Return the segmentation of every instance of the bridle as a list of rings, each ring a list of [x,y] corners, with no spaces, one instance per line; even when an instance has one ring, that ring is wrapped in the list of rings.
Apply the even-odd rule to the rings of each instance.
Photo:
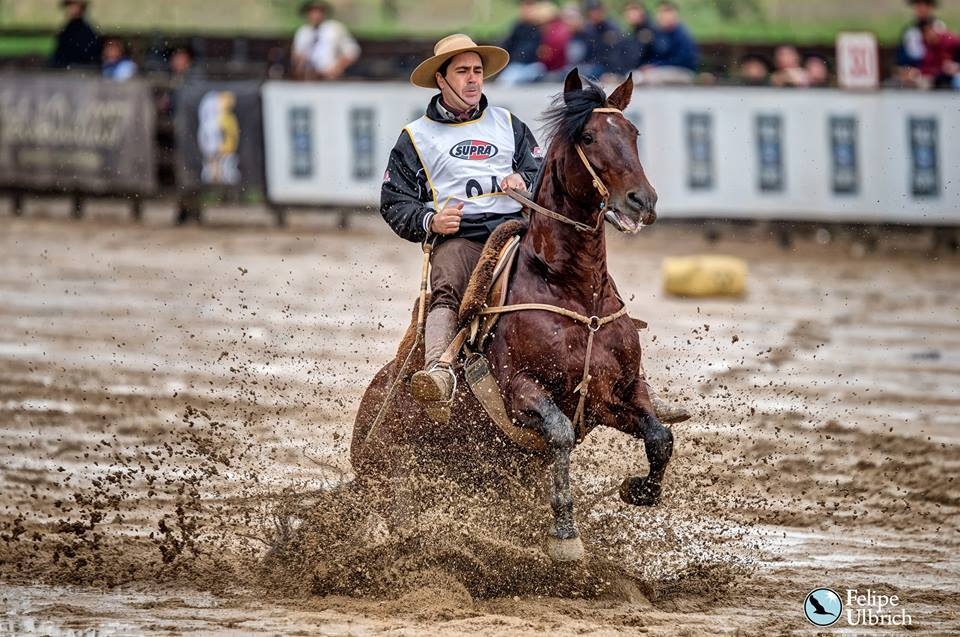
[[[595,170],[578,142],[574,145],[578,155],[592,179],[592,184],[601,197],[598,219],[595,227],[572,219],[538,204],[529,198],[512,189],[507,189],[506,194],[532,211],[573,226],[580,231],[592,233],[597,233],[605,219],[604,212],[608,204],[610,193],[600,177]],[[610,107],[594,108],[591,112],[601,112],[623,114],[620,109]]]

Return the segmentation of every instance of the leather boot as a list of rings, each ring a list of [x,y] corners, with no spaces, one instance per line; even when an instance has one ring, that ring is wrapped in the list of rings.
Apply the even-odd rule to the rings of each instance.
[[[457,314],[453,309],[438,307],[428,313],[425,324],[425,369],[415,373],[411,379],[411,393],[415,400],[425,408],[429,417],[439,423],[449,422],[451,404],[455,382],[454,372],[450,367],[439,365],[438,361],[456,334]]]
[[[648,394],[651,400],[657,419],[664,424],[675,424],[691,419],[691,414],[681,405],[668,403],[662,400],[653,389],[649,382],[644,380]]]

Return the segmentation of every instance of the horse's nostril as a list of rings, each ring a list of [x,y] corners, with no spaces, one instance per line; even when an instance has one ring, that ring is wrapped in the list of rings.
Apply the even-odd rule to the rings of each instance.
[[[646,193],[645,195],[638,191],[632,191],[627,194],[627,199],[632,205],[645,210],[652,210],[655,208],[658,198],[657,194],[653,192]]]

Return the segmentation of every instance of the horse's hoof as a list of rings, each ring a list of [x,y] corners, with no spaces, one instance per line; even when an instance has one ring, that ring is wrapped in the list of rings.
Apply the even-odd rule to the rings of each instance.
[[[582,560],[585,552],[583,544],[580,537],[576,537],[568,539],[559,539],[547,534],[545,546],[545,551],[549,558],[554,562],[570,562]]]
[[[655,506],[659,501],[661,492],[661,488],[659,484],[651,483],[648,477],[628,477],[622,483],[619,491],[620,497],[624,502],[636,506]]]

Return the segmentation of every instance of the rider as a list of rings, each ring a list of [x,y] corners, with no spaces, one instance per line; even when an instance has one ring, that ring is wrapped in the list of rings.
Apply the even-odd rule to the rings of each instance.
[[[381,214],[398,236],[413,242],[434,241],[430,280],[432,292],[425,323],[425,369],[416,373],[411,380],[412,397],[426,406],[451,400],[454,385],[454,371],[437,363],[456,334],[459,304],[486,240],[495,228],[506,220],[522,218],[520,204],[502,193],[506,189],[526,190],[534,181],[543,154],[528,126],[504,108],[490,106],[483,92],[483,81],[501,71],[509,62],[509,54],[501,47],[478,45],[467,35],[455,34],[443,38],[434,46],[434,55],[418,65],[411,75],[412,85],[440,91],[429,102],[424,116],[405,127],[391,152],[381,191]],[[449,416],[449,410],[428,410],[438,421]],[[666,423],[668,406],[655,404],[659,417]]]
[[[491,106],[482,92],[484,80],[504,69],[510,56],[502,47],[476,45],[467,35],[453,34],[438,41],[433,54],[412,72],[411,81],[415,86],[439,90],[427,106],[426,115],[405,127],[391,153],[381,192],[381,214],[400,237],[417,242],[436,239],[431,260],[431,297],[425,327],[425,370],[413,375],[412,393],[418,401],[449,401],[453,387],[452,371],[436,364],[456,333],[459,303],[487,238],[496,226],[509,219],[521,219],[521,205],[501,193],[506,188],[525,190],[532,183],[540,163],[541,151],[529,127],[505,109]]]

